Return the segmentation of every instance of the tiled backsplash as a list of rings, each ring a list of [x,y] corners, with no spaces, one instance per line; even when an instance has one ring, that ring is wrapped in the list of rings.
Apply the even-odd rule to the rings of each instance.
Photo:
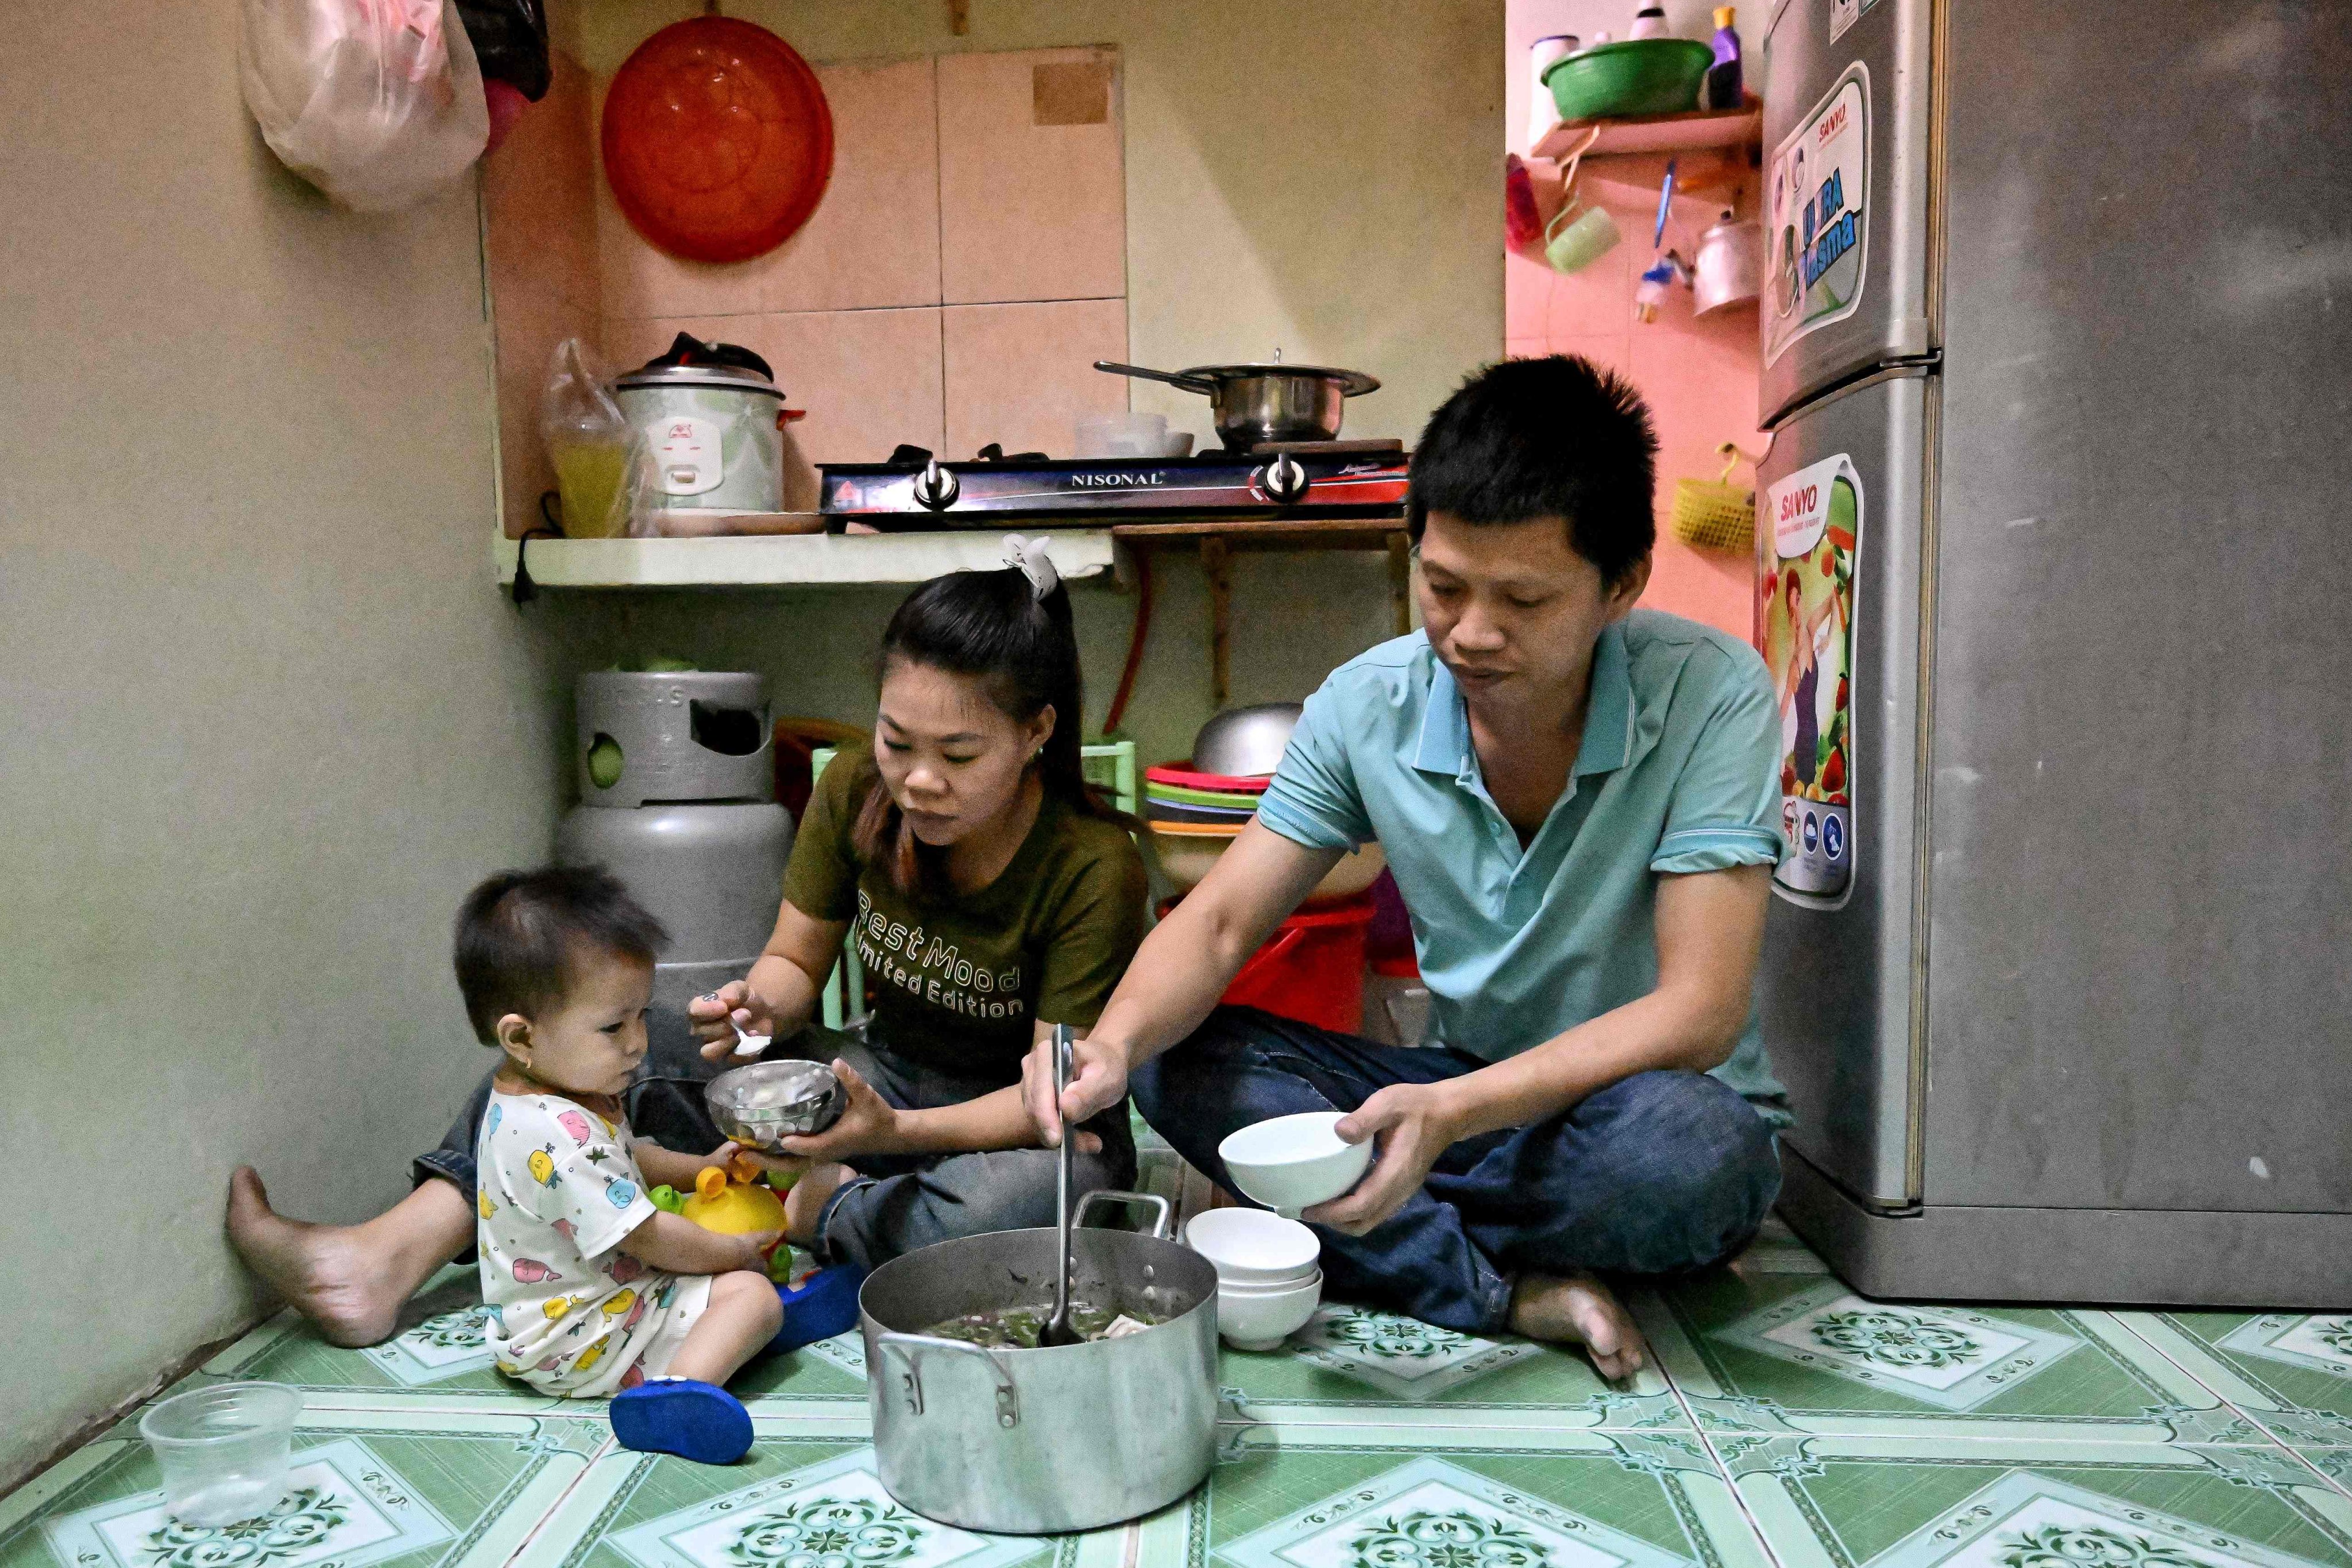
[[[678,260],[646,245],[619,214],[594,163],[602,85],[559,51],[557,86],[486,165],[490,271],[499,320],[500,416],[509,534],[537,521],[537,496],[551,483],[535,431],[538,392],[552,346],[567,334],[589,338],[614,368],[642,363],[682,331],[746,345],[771,361],[790,406],[808,411],[790,437],[806,461],[787,475],[787,508],[814,506],[815,461],[878,461],[902,441],[967,458],[982,444],[1066,453],[1077,416],[1128,406],[1128,383],[1089,367],[1127,354],[1126,228],[1118,51],[1105,47],[844,62],[815,67],[835,119],[835,163],[824,199],[803,231],[767,256],[724,267]]]

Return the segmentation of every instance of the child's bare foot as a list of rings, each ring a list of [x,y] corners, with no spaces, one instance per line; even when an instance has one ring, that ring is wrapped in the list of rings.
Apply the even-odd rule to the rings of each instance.
[[[250,1166],[239,1166],[232,1176],[226,1216],[228,1237],[248,1267],[336,1345],[354,1348],[375,1344],[393,1333],[402,1304],[436,1268],[462,1250],[472,1235],[472,1217],[463,1195],[446,1183],[430,1180],[395,1208],[360,1226],[333,1226],[288,1220],[271,1209],[262,1181]]]
[[[818,1240],[817,1226],[825,1206],[836,1191],[850,1178],[853,1173],[846,1165],[822,1161],[809,1167],[785,1195],[786,1236],[793,1244],[804,1249],[813,1248]]]
[[[1632,1317],[1605,1285],[1590,1274],[1563,1277],[1527,1274],[1520,1278],[1513,1290],[1510,1321],[1511,1330],[1527,1337],[1555,1342],[1581,1342],[1602,1377],[1614,1381],[1632,1375],[1645,1363],[1645,1343]]]

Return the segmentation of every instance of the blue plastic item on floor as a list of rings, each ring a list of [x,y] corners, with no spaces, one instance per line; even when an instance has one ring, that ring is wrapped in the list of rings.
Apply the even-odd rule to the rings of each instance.
[[[858,1290],[866,1271],[854,1265],[843,1264],[815,1270],[796,1288],[777,1287],[783,1310],[783,1325],[767,1348],[771,1352],[793,1350],[851,1331],[858,1322]]]
[[[614,1437],[632,1451],[667,1453],[704,1464],[729,1464],[741,1458],[752,1446],[753,1433],[751,1418],[741,1403],[720,1387],[698,1380],[679,1379],[646,1383],[617,1393],[610,1403],[610,1417]]]

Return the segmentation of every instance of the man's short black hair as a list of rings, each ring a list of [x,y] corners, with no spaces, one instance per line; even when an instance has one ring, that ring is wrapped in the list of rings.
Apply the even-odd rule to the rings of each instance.
[[[563,867],[497,872],[468,893],[456,919],[454,965],[469,1019],[482,1043],[494,1046],[498,1020],[509,1013],[534,1019],[562,1000],[583,949],[651,963],[670,939],[661,923],[633,899],[621,882],[599,867]]]
[[[1630,382],[1576,355],[1504,361],[1471,376],[1430,418],[1412,459],[1407,503],[1409,532],[1418,543],[1431,511],[1442,512],[1472,525],[1514,523],[1551,516],[1567,521],[1572,549],[1598,568],[1606,584],[1614,587],[1654,545],[1654,469],[1658,445],[1647,407]]]

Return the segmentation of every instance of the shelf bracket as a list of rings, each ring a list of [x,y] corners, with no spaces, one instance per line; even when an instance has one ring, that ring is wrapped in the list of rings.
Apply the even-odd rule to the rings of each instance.
[[[1230,552],[1224,537],[1205,534],[1201,541],[1201,558],[1210,594],[1211,608],[1212,709],[1223,710],[1230,698]]]

